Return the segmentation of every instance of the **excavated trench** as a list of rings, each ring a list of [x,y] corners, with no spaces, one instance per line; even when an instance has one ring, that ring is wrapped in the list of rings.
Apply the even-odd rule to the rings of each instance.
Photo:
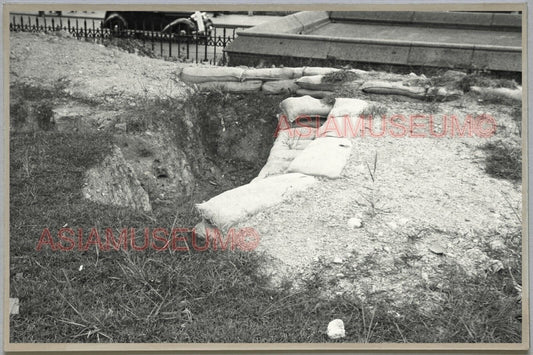
[[[11,102],[11,127],[14,132],[41,130],[64,132],[92,132],[99,131],[112,137],[112,148],[108,156],[86,172],[86,180],[83,192],[85,198],[107,205],[130,208],[147,212],[152,211],[183,211],[181,224],[198,223],[193,206],[218,194],[249,182],[256,177],[266,161],[275,138],[276,116],[279,104],[285,97],[281,95],[265,95],[260,93],[227,95],[219,92],[195,93],[180,101],[173,99],[147,99],[134,106],[121,107],[84,102],[71,98],[52,99],[42,90],[39,95],[28,94],[28,88],[12,88],[14,96],[22,98]]]

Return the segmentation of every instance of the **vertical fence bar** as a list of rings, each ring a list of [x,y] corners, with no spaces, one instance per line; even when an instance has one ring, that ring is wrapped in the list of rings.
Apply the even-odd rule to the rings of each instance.
[[[56,30],[55,26],[55,22],[53,16],[51,20],[52,22],[52,31],[55,31]]]
[[[23,21],[23,16],[21,16],[21,18],[20,25],[21,23],[20,27],[23,32],[24,28]]]
[[[186,59],[189,59],[190,57],[190,50],[189,46],[190,44],[190,40],[188,35],[185,35],[186,41]]]
[[[79,32],[78,19],[76,19],[76,38],[79,38]]]
[[[214,55],[213,60],[213,64],[216,65],[216,54],[217,44],[216,27],[212,30],[214,30],[214,37],[212,37],[213,39]]]
[[[87,39],[87,23],[85,19],[84,20],[84,38]]]
[[[210,34],[206,33],[205,40],[205,48],[204,57],[204,61],[205,61],[209,60],[207,59],[208,51],[208,46],[209,38]]]
[[[143,18],[142,23],[142,40],[143,48],[145,48],[145,32],[146,34],[145,18]]]
[[[226,61],[226,57],[224,49],[226,45],[226,28],[224,27],[223,31],[222,48],[222,62],[225,63]]]
[[[196,38],[193,37],[193,38],[195,45],[195,62],[198,63],[199,61],[199,56],[198,58],[199,51],[198,47],[199,37],[197,33]]]
[[[172,32],[168,33],[168,35],[169,43],[168,41],[169,47],[169,58],[173,57],[172,56]]]
[[[155,51],[154,34],[154,23],[152,18],[151,23],[151,47],[153,53]]]
[[[181,35],[178,31],[177,41],[178,51],[178,59],[181,58]]]
[[[159,37],[160,49],[160,53],[161,57],[164,57],[163,48],[163,44],[162,31],[161,33],[162,29],[162,24],[160,24]]]

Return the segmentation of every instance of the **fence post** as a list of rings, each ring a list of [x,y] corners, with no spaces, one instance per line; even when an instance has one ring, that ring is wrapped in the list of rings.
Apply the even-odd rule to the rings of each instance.
[[[169,46],[169,58],[173,57],[172,56],[172,32],[170,32],[169,34],[168,32]]]
[[[154,23],[152,18],[151,23],[151,35],[150,33],[151,39],[151,46],[152,52],[156,53],[155,52],[155,48],[154,37]]]
[[[214,30],[214,34],[213,41],[214,52],[213,65],[216,65],[216,56],[217,40],[216,31],[216,27],[212,30]]]

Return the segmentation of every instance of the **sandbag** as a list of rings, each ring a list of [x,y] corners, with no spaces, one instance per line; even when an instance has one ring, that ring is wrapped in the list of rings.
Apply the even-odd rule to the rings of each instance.
[[[316,129],[312,128],[305,128],[300,127],[296,128],[292,128],[278,132],[277,138],[275,140],[266,163],[261,170],[256,178],[252,180],[252,182],[266,177],[285,173],[292,160],[302,152],[316,136]]]
[[[316,99],[308,95],[300,97],[294,97],[288,98],[284,100],[280,103],[280,109],[282,110],[282,114],[286,115],[287,119],[291,122],[295,121],[298,117],[307,116],[317,116],[326,117],[333,106],[326,104],[322,103],[319,99]]]
[[[288,174],[278,175],[259,180],[253,182],[225,192],[212,198],[208,201],[195,205],[202,216],[216,226],[223,229],[227,229],[236,223],[265,209],[280,203],[292,193],[306,189],[317,181],[314,177],[296,173],[294,174]]]
[[[405,96],[418,99],[425,99],[426,89],[422,87],[413,87],[403,86],[402,83],[398,82],[372,81],[367,81],[362,85],[361,90],[366,93],[380,94],[399,95]]]
[[[291,93],[295,93],[299,88],[294,79],[289,80],[269,81],[265,81],[262,86],[261,90],[267,93],[274,94]]]
[[[325,97],[329,97],[334,95],[334,92],[330,91],[317,90],[299,89],[297,90],[296,91],[296,95],[301,96],[309,95],[309,96],[320,99]]]
[[[253,68],[244,70],[242,76],[242,80],[261,80],[265,81],[278,80],[286,80],[301,77],[301,72],[296,68],[262,68],[258,69]]]
[[[342,69],[323,67],[304,67],[303,70],[303,76],[304,76],[324,75],[339,71]]]
[[[297,85],[303,89],[314,90],[324,90],[329,91],[333,90],[335,84],[331,83],[323,82],[324,75],[315,75],[313,76],[305,76],[296,80]]]
[[[197,66],[193,67],[184,67],[180,75],[180,79],[185,82],[190,83],[201,83],[219,81],[225,82],[234,81],[240,81],[245,69],[240,68],[230,67],[208,67]]]
[[[260,90],[262,85],[262,81],[256,80],[255,81],[237,82],[231,82],[233,81],[225,82],[220,81],[208,82],[200,83],[196,84],[200,91],[205,91],[220,90],[225,92],[236,93],[244,93],[258,91]]]
[[[337,98],[330,113],[326,122],[319,128],[317,133],[318,137],[356,137],[361,135],[361,127],[364,123],[363,119],[360,116],[369,105],[369,103],[363,100],[348,98]]]
[[[315,139],[292,161],[287,170],[289,173],[296,172],[308,175],[321,176],[332,178],[339,178],[345,165],[350,155],[352,145],[349,139],[343,138],[324,137]]]
[[[369,103],[363,100],[351,98],[336,98],[333,106],[328,116],[344,116],[348,115],[349,116],[358,117],[369,105]]]
[[[491,88],[472,86],[469,91],[475,92],[474,93],[500,97],[502,97],[518,101],[522,101],[522,90],[520,86],[516,89],[504,88]]]

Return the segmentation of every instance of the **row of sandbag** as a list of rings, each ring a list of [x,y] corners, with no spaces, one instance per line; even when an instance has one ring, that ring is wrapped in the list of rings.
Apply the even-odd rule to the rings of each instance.
[[[299,96],[308,95],[319,98],[322,98],[333,94],[334,83],[328,83],[323,80],[324,76],[328,74],[340,71],[342,69],[318,67],[272,68],[252,68],[230,67],[185,67],[180,74],[180,79],[185,82],[194,85],[200,90],[217,90],[234,93],[244,93],[258,91],[273,94],[291,93]],[[352,70],[360,74],[365,72],[359,70]]]
[[[315,177],[339,178],[350,156],[352,144],[350,140],[336,132],[328,132],[329,120],[343,120],[347,117],[358,117],[368,106],[368,102],[358,99],[338,98],[331,107],[328,120],[318,130],[306,127],[292,128],[286,127],[276,132],[277,136],[266,164],[257,177],[250,183],[225,192],[212,198],[205,202],[195,205],[204,219],[202,226],[214,226],[225,230],[253,215],[278,204],[290,197],[292,193],[306,189],[319,181]],[[282,106],[291,107],[293,112],[316,99],[305,97],[297,102],[291,100]],[[311,115],[315,113],[311,106],[303,114]]]

